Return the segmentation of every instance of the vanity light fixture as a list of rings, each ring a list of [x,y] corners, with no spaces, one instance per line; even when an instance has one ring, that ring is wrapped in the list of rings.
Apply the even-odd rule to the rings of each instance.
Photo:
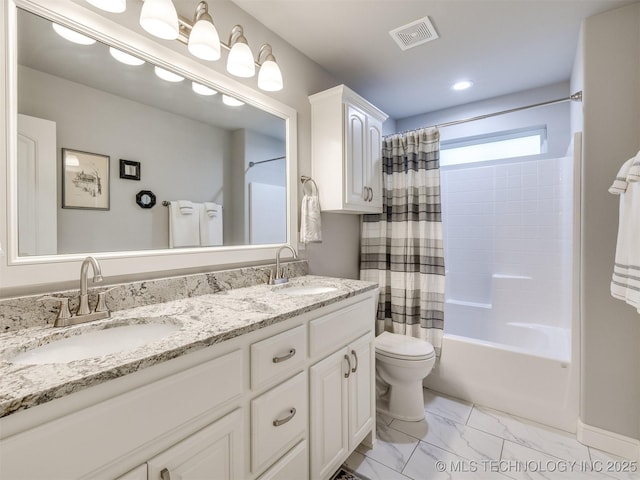
[[[235,25],[232,29],[229,40],[230,51],[227,60],[227,71],[232,75],[244,78],[249,78],[255,76],[255,66],[251,50],[244,35],[243,28],[241,25]]]
[[[116,60],[124,64],[132,66],[138,66],[142,65],[146,62],[139,58],[124,52],[120,50],[113,47],[109,47],[109,51],[111,56]]]
[[[277,91],[282,90],[283,86],[282,74],[269,44],[263,44],[260,50],[257,61],[255,61],[241,25],[235,25],[231,31],[228,45],[220,41],[219,35],[209,11],[208,2],[201,0],[197,5],[192,21],[178,15],[172,0],[143,0],[139,23],[150,34],[163,39],[176,39],[187,46],[189,52],[197,58],[209,61],[220,60],[222,47],[228,51],[227,63],[226,68],[228,73],[235,76],[245,78],[253,77],[256,72],[256,66],[260,68],[258,79],[258,88],[267,91]],[[106,3],[111,0],[86,0],[92,2]]]
[[[215,95],[219,92],[206,86],[196,82],[192,82],[192,89],[195,93],[206,96],[210,96]]]
[[[232,106],[232,107],[241,106],[245,103],[235,98],[225,94],[222,95],[222,100],[225,105]]]
[[[258,87],[263,90],[268,91],[279,91],[283,89],[283,81],[281,72],[279,67],[272,52],[272,47],[268,44],[263,44],[259,51],[257,63],[260,64],[260,68],[258,76]]]
[[[194,24],[189,35],[188,42],[188,49],[190,53],[196,57],[204,60],[213,61],[220,59],[221,55],[221,47],[218,33],[216,29],[211,16],[208,12],[208,6],[206,2],[202,1],[197,6],[194,18]]]
[[[56,33],[62,37],[70,42],[82,45],[93,45],[96,41],[96,40],[79,33],[75,31],[55,23],[52,23],[53,28]]]
[[[126,9],[126,0],[86,0],[87,2],[95,7],[108,12],[115,13],[123,13]]]
[[[181,76],[172,72],[156,66],[154,68],[155,75],[166,81],[174,83],[180,82],[184,80],[184,77]]]
[[[155,36],[164,39],[170,40],[177,39],[179,35],[179,24],[177,12],[171,0],[145,0],[142,7],[139,22],[143,29]]]

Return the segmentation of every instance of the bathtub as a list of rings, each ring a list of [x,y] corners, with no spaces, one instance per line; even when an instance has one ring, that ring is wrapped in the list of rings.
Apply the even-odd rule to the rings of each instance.
[[[539,324],[514,321],[497,322],[489,317],[490,310],[479,305],[460,305],[462,312],[468,307],[476,310],[477,315],[471,316],[460,315],[446,318],[441,357],[424,383],[428,388],[484,406],[499,410],[571,432],[575,432],[577,416],[578,381],[571,360],[571,331],[567,329]]]

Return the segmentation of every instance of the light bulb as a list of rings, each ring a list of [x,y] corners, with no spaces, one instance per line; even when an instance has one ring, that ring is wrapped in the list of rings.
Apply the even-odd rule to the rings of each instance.
[[[225,105],[232,106],[240,106],[245,104],[241,101],[233,97],[223,94],[222,96],[222,100]]]
[[[168,40],[177,39],[179,34],[179,29],[178,16],[175,8],[171,0],[145,0],[142,7],[139,22],[143,29],[149,33],[157,37]]]
[[[460,81],[453,84],[451,88],[454,90],[458,91],[465,90],[469,88],[473,85],[473,82],[465,80],[466,81]]]
[[[192,89],[195,93],[206,96],[210,96],[214,95],[218,93],[217,91],[210,88],[201,84],[194,82],[192,82]]]
[[[184,77],[167,70],[161,68],[155,65],[154,70],[155,74],[160,78],[166,81],[175,83],[183,81]]]
[[[258,76],[258,87],[263,90],[268,91],[279,91],[283,89],[283,81],[281,72],[279,67],[274,60],[267,60],[261,65]]]
[[[96,43],[96,40],[79,33],[75,31],[55,23],[52,24],[52,25],[55,32],[62,37],[67,40],[77,44],[84,45],[91,45]]]
[[[196,57],[204,60],[213,61],[218,60],[221,56],[221,47],[218,33],[212,22],[207,19],[203,18],[195,23],[189,35],[188,48],[189,52]]]
[[[139,58],[124,52],[113,47],[109,47],[109,51],[112,57],[118,61],[124,64],[132,66],[138,66],[142,65],[146,62]]]
[[[113,13],[123,13],[126,9],[126,0],[85,0],[90,4],[102,10]]]

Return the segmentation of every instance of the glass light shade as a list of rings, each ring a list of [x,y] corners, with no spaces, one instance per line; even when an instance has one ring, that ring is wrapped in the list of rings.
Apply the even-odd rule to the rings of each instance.
[[[245,78],[253,77],[255,74],[255,66],[251,50],[246,43],[236,42],[232,47],[229,53],[227,61],[227,71],[232,75]]]
[[[233,97],[223,94],[222,96],[222,100],[225,105],[232,106],[240,106],[245,104],[241,101]]]
[[[112,57],[118,61],[124,64],[132,66],[138,66],[142,65],[146,62],[139,58],[124,52],[113,47],[109,47],[109,51]]]
[[[102,10],[113,13],[123,13],[126,9],[126,0],[85,0],[90,4]]]
[[[280,69],[276,62],[271,60],[267,60],[261,65],[258,76],[258,87],[263,90],[268,91],[279,91],[283,89],[283,81]]]
[[[145,0],[142,7],[139,21],[142,28],[151,34],[157,37],[168,40],[177,39],[179,34],[179,29],[178,16],[175,8],[171,0]]]
[[[193,27],[189,35],[188,48],[189,52],[196,57],[204,60],[213,61],[218,60],[221,56],[221,47],[218,33],[213,23],[207,20],[200,19]]]
[[[160,78],[166,81],[175,83],[183,81],[184,77],[156,66],[155,65],[154,70],[155,74]]]
[[[217,91],[210,88],[201,84],[194,82],[192,82],[192,89],[195,93],[206,96],[210,96],[214,95],[218,93]]]
[[[74,43],[82,45],[93,45],[97,41],[75,31],[55,23],[53,23],[53,28],[56,33],[65,39]]]

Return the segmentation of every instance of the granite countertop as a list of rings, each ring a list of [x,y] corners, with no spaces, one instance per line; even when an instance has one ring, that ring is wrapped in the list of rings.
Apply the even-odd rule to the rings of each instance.
[[[314,276],[291,278],[287,284],[273,286],[264,284],[117,311],[108,319],[67,327],[34,327],[0,335],[0,418],[5,416],[142,369],[274,324],[376,288],[376,284],[363,281]],[[7,361],[17,354],[50,342],[52,337],[62,338],[110,326],[126,325],[131,323],[173,323],[181,326],[178,331],[156,341],[135,349],[67,363],[35,365],[14,364]],[[310,284],[333,287],[337,289],[326,293],[296,296],[277,293],[281,290]]]

